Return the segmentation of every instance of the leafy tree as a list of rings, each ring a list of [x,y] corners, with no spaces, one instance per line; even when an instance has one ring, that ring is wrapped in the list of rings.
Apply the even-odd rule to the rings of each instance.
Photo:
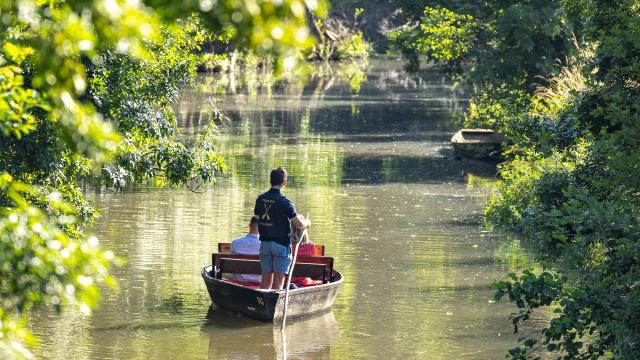
[[[458,14],[445,8],[437,7],[425,7],[423,15],[418,24],[407,25],[399,30],[391,31],[389,37],[392,43],[392,49],[401,53],[406,61],[406,68],[410,71],[416,71],[420,65],[420,55],[426,55],[428,59],[445,64],[455,64],[459,66],[460,62],[470,50],[475,38],[477,24],[471,15]]]
[[[496,284],[496,299],[508,297],[519,309],[512,318],[515,332],[540,307],[553,306],[555,314],[542,332],[542,338],[522,338],[520,346],[510,349],[507,356],[514,359],[540,359],[548,352],[558,359],[635,359],[640,351],[640,324],[637,314],[640,307],[639,277],[640,273],[640,175],[637,161],[640,157],[639,73],[640,5],[636,0],[605,1],[601,0],[576,1],[536,0],[509,1],[494,0],[482,2],[456,1],[442,5],[455,12],[470,14],[477,23],[472,42],[464,41],[457,44],[466,48],[458,60],[469,64],[468,77],[480,91],[473,97],[465,126],[491,127],[504,133],[511,143],[504,155],[509,160],[500,166],[501,185],[486,208],[488,224],[522,233],[540,245],[540,259],[548,265],[562,263],[557,270],[524,271]],[[432,47],[420,52],[420,28],[414,27],[393,39],[410,57],[417,53],[429,56]],[[446,30],[450,24],[439,22],[432,33],[455,34]],[[422,18],[419,24],[429,24],[430,19]],[[569,278],[560,273],[570,270]],[[461,30],[463,25],[452,23]]]
[[[467,76],[478,85],[486,84],[499,85],[506,82],[510,85],[528,86],[536,81],[537,76],[553,73],[555,60],[563,57],[572,46],[572,31],[576,28],[574,19],[567,16],[561,0],[537,0],[515,1],[491,0],[481,2],[459,1],[432,1],[433,5],[425,7],[423,15],[416,24],[410,23],[398,31],[388,33],[393,44],[392,48],[403,55],[408,63],[410,70],[416,70],[417,56],[424,55],[431,60],[453,63],[471,62],[472,67]]]
[[[205,38],[231,25],[244,46],[275,54],[278,68],[294,66],[294,48],[307,48],[312,42],[306,27],[304,4],[301,0],[269,1],[151,1],[147,3],[122,1],[108,2],[3,0],[0,4],[0,234],[0,357],[31,357],[24,343],[32,338],[23,327],[23,313],[36,304],[75,305],[86,313],[98,300],[97,283],[113,284],[107,270],[114,260],[113,255],[99,249],[97,239],[84,234],[83,229],[97,214],[80,191],[79,182],[93,175],[103,173],[117,186],[153,179],[162,184],[178,185],[193,182],[210,182],[225,168],[212,143],[213,127],[192,144],[179,141],[170,103],[177,98],[179,85],[193,78],[196,62],[193,53]],[[325,11],[321,1],[315,11]],[[194,11],[199,17],[184,18]]]
[[[519,276],[513,275],[510,281],[498,283],[497,298],[508,295],[520,310],[513,320],[515,325],[527,320],[534,309],[543,306],[554,306],[556,314],[542,333],[541,342],[531,338],[509,352],[513,359],[539,358],[543,350],[553,352],[560,359],[597,359],[602,358],[635,359],[640,351],[640,323],[636,314],[640,306],[638,283],[640,271],[639,175],[635,160],[640,159],[639,127],[640,121],[638,84],[640,80],[638,53],[640,19],[639,4],[635,1],[607,1],[593,0],[584,2],[569,1],[565,4],[567,11],[582,14],[580,38],[594,45],[595,53],[583,66],[586,82],[585,86],[575,90],[558,112],[545,115],[552,127],[541,126],[543,121],[534,121],[531,108],[517,116],[506,120],[502,128],[510,128],[517,147],[524,150],[523,156],[502,166],[503,184],[492,200],[487,211],[488,219],[496,225],[522,232],[540,244],[542,259],[561,260],[572,272],[569,280],[547,272],[539,273],[525,272]]]

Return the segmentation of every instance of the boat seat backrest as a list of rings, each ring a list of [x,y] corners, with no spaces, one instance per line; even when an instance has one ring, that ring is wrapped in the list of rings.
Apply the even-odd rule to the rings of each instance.
[[[223,273],[244,274],[261,274],[261,269],[259,260],[254,260],[232,259],[225,258],[220,261],[218,276],[219,278]]]
[[[333,257],[325,256],[299,256],[296,260],[296,264],[301,263],[323,264],[327,265],[328,269],[333,270],[334,259]],[[244,255],[240,254],[218,253],[212,253],[212,264],[216,267],[220,268],[220,260],[224,258],[230,259],[253,260],[259,260],[259,255]]]
[[[260,261],[256,260],[232,258],[223,258],[225,257],[219,259],[217,278],[221,279],[223,273],[254,274],[261,274]],[[296,263],[293,273],[293,277],[308,277],[314,279],[321,280],[326,283],[329,274],[327,264],[307,263]]]
[[[325,254],[325,246],[323,245],[314,244],[313,256],[324,256]],[[230,253],[231,243],[218,243],[218,253]]]

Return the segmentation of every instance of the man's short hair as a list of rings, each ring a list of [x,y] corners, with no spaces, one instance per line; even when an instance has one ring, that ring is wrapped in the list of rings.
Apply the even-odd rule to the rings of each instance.
[[[257,216],[252,216],[250,222],[250,224],[251,226],[256,225],[259,223],[259,220]]]
[[[283,184],[287,178],[287,173],[285,169],[281,167],[272,170],[270,176],[270,182],[271,186],[277,186]]]

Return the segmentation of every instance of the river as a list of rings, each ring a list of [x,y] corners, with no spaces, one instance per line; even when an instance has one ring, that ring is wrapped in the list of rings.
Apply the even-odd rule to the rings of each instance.
[[[456,159],[448,140],[457,129],[453,118],[467,107],[467,97],[444,72],[428,68],[413,76],[405,75],[398,59],[374,58],[366,69],[338,65],[317,67],[306,81],[275,82],[254,72],[235,77],[212,75],[200,77],[195,88],[185,89],[181,103],[176,105],[182,134],[188,138],[202,131],[208,122],[204,112],[211,97],[228,118],[219,127],[218,147],[230,168],[213,186],[201,186],[198,191],[142,186],[119,193],[103,189],[92,189],[91,196],[102,216],[93,229],[104,248],[114,251],[125,263],[112,271],[119,283],[119,290],[104,289],[101,305],[90,317],[64,311],[60,314],[37,308],[29,324],[40,340],[35,355],[48,359],[278,359],[286,352],[290,359],[500,359],[517,342],[507,315],[515,309],[508,303],[493,302],[492,282],[530,263],[531,251],[514,238],[490,233],[482,227],[482,206],[495,179],[495,165]],[[330,314],[290,323],[284,343],[275,326],[208,311],[210,301],[199,272],[209,262],[218,242],[226,242],[245,233],[256,196],[267,189],[269,170],[282,164],[291,174],[285,194],[295,201],[298,211],[311,217],[310,238],[324,246],[346,278]]]

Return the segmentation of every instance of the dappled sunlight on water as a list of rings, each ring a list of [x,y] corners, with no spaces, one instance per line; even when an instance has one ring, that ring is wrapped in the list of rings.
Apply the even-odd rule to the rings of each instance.
[[[466,97],[440,72],[427,69],[413,78],[404,74],[397,60],[373,60],[359,91],[353,91],[348,78],[314,77],[305,84],[276,84],[244,91],[240,80],[234,93],[222,97],[215,79],[203,77],[195,90],[186,90],[182,101],[177,107],[182,133],[189,137],[206,127],[205,106],[209,97],[218,96],[218,103],[230,120],[220,125],[219,149],[229,165],[229,173],[201,194],[182,189],[133,188],[121,194],[98,189],[93,197],[103,216],[94,229],[105,247],[112,250],[127,263],[113,271],[120,284],[120,291],[105,290],[102,305],[92,317],[80,317],[65,312],[60,315],[39,311],[33,313],[32,328],[41,338],[40,355],[54,359],[96,358],[113,359],[142,358],[167,359],[243,359],[308,358],[498,359],[516,342],[507,315],[513,310],[508,304],[494,303],[489,283],[529,263],[531,250],[516,239],[491,234],[483,229],[481,210],[495,176],[495,164],[456,159],[448,142],[456,127],[452,117],[466,105]],[[276,327],[209,310],[210,301],[199,272],[209,262],[218,242],[228,242],[244,233],[257,195],[267,189],[269,170],[281,164],[290,172],[290,183],[285,192],[295,203],[299,212],[310,216],[313,223],[310,234],[312,240],[326,245],[327,254],[336,258],[336,268],[346,276],[331,314],[291,323],[284,342]]]

